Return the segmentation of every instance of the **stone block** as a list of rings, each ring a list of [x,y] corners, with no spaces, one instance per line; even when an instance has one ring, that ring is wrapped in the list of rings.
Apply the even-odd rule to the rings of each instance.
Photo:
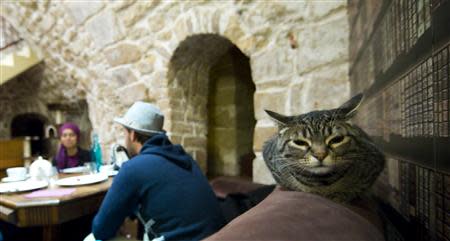
[[[290,78],[285,78],[283,79],[274,79],[267,81],[261,82],[257,82],[256,85],[258,89],[263,90],[278,89],[282,88],[286,88],[293,80]]]
[[[166,88],[156,88],[146,85],[149,90],[149,98],[152,99],[157,100],[164,99],[168,97],[168,92]]]
[[[135,27],[131,29],[130,28],[128,35],[127,33],[127,38],[130,39],[134,40],[138,40],[145,37],[149,34],[147,29],[143,27]],[[142,45],[141,48],[143,48]]]
[[[254,102],[255,106],[254,110],[255,112],[255,116],[257,120],[265,119],[269,118],[265,112],[264,113],[264,109],[271,110],[277,112],[284,112],[287,98],[286,96],[287,92],[286,90],[276,90],[278,91],[261,92],[257,92],[255,93]]]
[[[288,109],[288,113],[281,113],[282,114],[289,114],[293,115],[300,114],[303,110],[304,112],[304,103],[308,101],[305,97],[305,84],[302,82],[292,85],[292,86],[289,90],[290,94],[289,95],[288,105],[289,105]]]
[[[311,77],[307,77],[308,81],[303,92],[304,97],[307,101],[303,104],[301,109],[294,109],[293,112],[305,113],[313,110],[324,109],[329,109],[338,107],[348,99],[350,94],[350,84],[348,80],[348,70],[349,66],[347,62],[343,64],[329,67],[324,71],[311,73]]]
[[[347,1],[341,1],[337,0],[339,1],[318,1],[312,2],[311,7],[311,15],[312,19],[310,20],[316,20],[328,17],[331,14],[337,11],[342,11],[340,10],[346,11]]]
[[[206,138],[204,137],[184,137],[183,140],[183,145],[191,147],[204,148],[206,148]]]
[[[148,28],[149,32],[154,33],[158,32],[163,29],[166,25],[165,18],[159,17],[159,15],[156,15],[156,17],[149,18],[147,22],[148,24]]]
[[[219,33],[220,29],[220,20],[222,13],[222,11],[218,10],[216,10],[212,16],[211,21],[211,31],[214,33]],[[188,26],[188,32],[192,32],[192,28],[189,28]]]
[[[203,173],[206,173],[208,168],[207,167],[207,156],[205,151],[197,150],[196,150],[192,152],[192,155],[194,159],[198,164]]]
[[[247,37],[243,38],[240,39],[236,44],[245,54],[250,56],[253,52],[263,49],[269,44],[269,41],[271,37],[272,31],[269,27],[262,29]]]
[[[180,111],[171,109],[164,112],[166,116],[171,118],[171,120],[176,122],[177,121],[183,122],[185,119],[185,115],[183,111]]]
[[[193,133],[193,129],[192,125],[187,123],[188,122],[180,121],[173,121],[170,130],[173,133],[179,135],[191,134]]]
[[[180,88],[169,88],[168,91],[168,95],[169,99],[175,99],[179,98],[183,96],[184,90]]]
[[[115,11],[119,11],[123,10],[127,8],[136,2],[136,0],[127,0],[125,1],[113,1],[109,4],[111,4],[111,8]]]
[[[162,42],[167,42],[171,40],[173,35],[171,30],[164,30],[166,31],[162,31],[156,35],[157,39],[158,40]]]
[[[206,163],[207,157],[205,156],[207,156],[205,151],[199,150],[195,150],[193,154],[194,154],[194,160],[195,160],[199,163]]]
[[[257,43],[256,38],[255,36],[249,36],[247,37],[241,38],[237,43],[236,41],[236,46],[246,55],[251,55],[251,53],[253,53],[257,47]]]
[[[114,14],[110,11],[106,10],[97,15],[92,18],[86,23],[86,27],[87,31],[91,36],[93,40],[96,47],[101,48],[114,42],[122,38],[122,33],[120,25],[116,20]]]
[[[133,72],[128,68],[126,67],[119,67],[121,68],[116,68],[108,71],[107,76],[108,76],[110,80],[109,84],[113,87],[115,88],[119,88],[128,85],[137,81],[137,79]]]
[[[103,2],[99,1],[92,1],[87,4],[86,2],[80,1],[69,1],[65,2],[65,3],[67,10],[67,11],[72,18],[75,23],[80,24],[81,24],[88,18],[101,10],[103,6]]]
[[[187,121],[192,122],[196,122],[204,120],[206,118],[205,115],[202,115],[197,112],[194,107],[190,106],[187,106],[186,111],[186,113]]]
[[[166,73],[164,70],[160,70],[158,67],[158,70],[154,70],[152,74],[150,75],[149,75],[148,79],[144,79],[147,84],[149,88],[165,88],[168,86],[166,80]],[[181,98],[181,96],[178,96],[178,98]]]
[[[195,124],[194,127],[194,134],[198,136],[206,136],[208,132],[208,126],[202,123],[200,124]]]
[[[133,63],[137,61],[141,58],[141,51],[140,51],[138,46],[131,44],[124,43],[105,50],[104,54],[108,62],[112,67],[125,64]]]
[[[286,47],[282,47],[272,48],[267,48],[262,52],[257,57],[252,59],[252,73],[255,83],[266,80],[276,79],[280,79],[281,76],[290,75],[294,74],[295,64],[296,63],[294,54],[291,50]]]
[[[161,46],[159,47],[155,47],[156,52],[162,57],[166,59],[167,60],[169,60],[171,57],[170,51],[168,51],[165,47]]]
[[[73,62],[74,58],[74,53],[69,50],[70,49],[64,48],[63,48],[61,53],[64,60],[68,62]]]
[[[140,61],[136,64],[136,67],[142,75],[145,74],[147,74],[153,72],[156,59],[154,55],[149,55],[147,56],[146,56]]]
[[[180,135],[171,134],[170,136],[169,134],[169,138],[173,144],[181,144],[182,140],[182,136]],[[170,131],[169,129],[168,131]]]
[[[119,97],[122,103],[125,105],[131,106],[135,101],[145,101],[147,98],[147,90],[144,84],[140,82],[137,82],[119,89],[115,91],[115,92]]]
[[[344,62],[348,60],[348,36],[349,28],[345,10],[341,10],[339,14],[333,16],[333,19],[323,23],[316,23],[299,31],[297,37],[300,48],[297,52],[297,72],[302,73],[309,72],[333,62]]]
[[[229,39],[230,41],[235,43],[238,42],[239,39],[245,35],[244,31],[242,30],[241,23],[238,16],[237,15],[233,15],[228,18],[228,23],[226,28],[223,33],[223,35]]]
[[[67,29],[62,37],[62,40],[67,44],[71,44],[76,36],[77,34],[77,30],[74,28],[69,28],[71,29]],[[79,52],[77,51],[81,51],[84,49],[79,49],[75,51]]]
[[[133,25],[142,19],[143,19],[146,14],[151,11],[154,7],[158,5],[160,1],[158,0],[153,0],[151,1],[139,1],[134,4],[123,11],[119,13],[121,19],[126,27],[129,27]]]
[[[274,126],[268,127],[270,126],[259,127],[257,126],[254,131],[253,144],[253,148],[254,152],[262,152],[263,146],[265,142],[277,132],[278,128]]]
[[[54,17],[50,15],[45,15],[42,20],[39,24],[40,29],[41,33],[41,34],[45,34],[47,32],[54,26],[55,22],[55,21]]]
[[[174,32],[178,41],[181,41],[185,39],[189,34],[187,27],[185,18],[179,18],[175,24],[174,28]]]
[[[274,184],[276,183],[271,173],[267,167],[263,159],[262,158],[261,153],[256,153],[256,157],[253,161],[253,182],[265,184]]]

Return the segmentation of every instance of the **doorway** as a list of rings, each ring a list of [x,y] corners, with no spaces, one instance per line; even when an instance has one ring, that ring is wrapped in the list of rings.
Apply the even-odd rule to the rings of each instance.
[[[28,113],[24,114],[21,114],[14,117],[11,123],[11,138],[22,138],[29,137],[31,146],[31,156],[35,156],[42,155],[46,156],[48,152],[45,146],[44,140],[45,130],[45,123],[47,122],[45,117],[39,114],[33,113]]]

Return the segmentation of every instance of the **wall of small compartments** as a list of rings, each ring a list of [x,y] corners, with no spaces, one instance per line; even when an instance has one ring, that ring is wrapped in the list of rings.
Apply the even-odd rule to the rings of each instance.
[[[450,99],[450,28],[450,0],[399,0],[365,1],[349,1],[350,43],[350,56],[351,60],[350,75],[352,94],[363,92],[366,98],[357,115],[355,122],[365,130],[385,153],[388,160],[384,175],[380,177],[379,184],[375,189],[381,201],[392,208],[383,209],[385,219],[389,219],[385,228],[387,240],[450,240],[450,125],[449,121]]]

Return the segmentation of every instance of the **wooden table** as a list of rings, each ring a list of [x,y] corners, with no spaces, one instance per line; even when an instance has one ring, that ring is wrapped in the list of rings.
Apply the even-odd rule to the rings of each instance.
[[[43,226],[43,240],[58,240],[58,225],[96,212],[99,208],[104,197],[112,182],[111,176],[107,181],[95,184],[81,186],[67,187],[56,186],[47,188],[59,189],[62,188],[75,188],[76,190],[69,195],[58,197],[34,198],[27,198],[24,196],[32,191],[12,194],[0,194],[0,219],[20,227],[24,227]],[[59,174],[59,178],[69,177],[75,175]]]

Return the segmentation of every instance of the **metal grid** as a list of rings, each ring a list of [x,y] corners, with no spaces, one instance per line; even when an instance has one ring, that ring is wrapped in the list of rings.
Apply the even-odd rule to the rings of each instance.
[[[450,241],[450,176],[441,170],[443,160],[442,149],[448,148],[447,142],[450,135],[449,113],[450,109],[450,46],[448,39],[438,38],[431,32],[432,14],[438,22],[444,12],[438,7],[448,4],[449,0],[394,0],[388,2],[374,33],[369,47],[360,50],[361,58],[354,62],[351,79],[353,92],[368,90],[369,97],[360,109],[356,122],[384,148],[398,160],[399,164],[398,174],[399,186],[390,186],[397,189],[399,194],[391,204],[404,218],[407,225],[402,227],[403,221],[395,223],[387,233],[401,232],[402,237],[388,234],[389,240],[406,239],[440,241]],[[425,155],[417,157],[408,152],[408,145],[412,145]],[[373,63],[373,76],[367,75],[367,63]],[[437,24],[436,31],[442,31],[442,25]],[[438,49],[431,48],[439,45]]]
[[[425,240],[450,241],[450,176],[430,169],[421,167],[408,162],[399,160],[400,167],[399,171],[400,185],[400,213],[405,219],[415,226],[415,229],[417,240]]]
[[[402,79],[403,92],[402,113],[402,136],[406,137],[427,136],[433,136],[433,90],[432,67],[431,57],[417,66]]]
[[[390,86],[383,92],[384,112],[383,118],[384,118],[383,124],[384,122],[383,134],[386,141],[390,141],[390,135],[394,134],[399,136],[403,134],[402,131],[402,112],[401,110],[403,101],[402,100],[402,81],[397,81]]]
[[[375,41],[373,41],[373,49],[378,50],[374,52],[376,71],[378,73],[383,73],[389,68],[400,55],[408,52],[412,48],[413,48],[419,39],[431,26],[431,13],[430,0],[420,0],[416,1],[406,0],[394,0],[390,5],[386,11],[386,13],[381,22],[380,26],[375,35]]]
[[[404,218],[408,221],[410,221],[410,202],[409,204],[410,194],[409,192],[410,188],[410,181],[411,179],[409,175],[410,164],[404,161],[400,161],[400,166],[399,170],[400,174],[399,176],[400,180],[399,179],[400,187],[400,212]]]
[[[434,184],[435,193],[434,198],[435,202],[436,218],[435,227],[437,240],[441,240],[450,241],[450,176],[439,173],[435,173]]]
[[[417,205],[415,209],[417,214],[415,214],[417,222],[420,224],[417,230],[420,240],[431,240],[431,228],[432,216],[434,209],[431,204],[431,195],[432,191],[430,190],[432,186],[431,184],[432,182],[433,173],[431,170],[417,166],[416,168],[417,178],[417,192],[416,203]]]
[[[449,47],[448,45],[433,56],[434,76],[434,91],[435,101],[434,99],[435,107],[435,116],[436,126],[435,130],[438,137],[449,137],[449,95],[450,91],[449,86],[449,70],[450,66],[449,55]]]

